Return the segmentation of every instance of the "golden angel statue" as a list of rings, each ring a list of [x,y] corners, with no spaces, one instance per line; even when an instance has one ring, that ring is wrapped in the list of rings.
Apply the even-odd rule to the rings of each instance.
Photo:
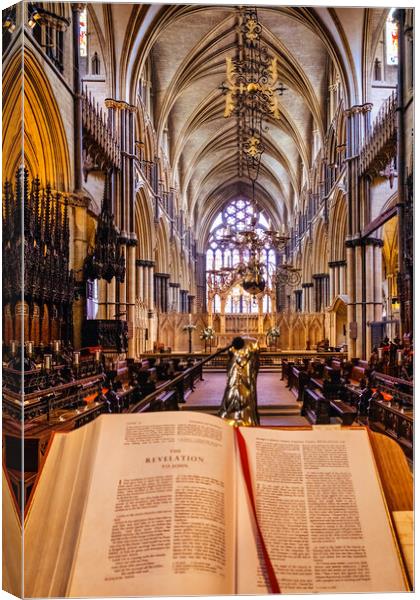
[[[226,420],[231,424],[237,426],[246,426],[259,425],[259,419],[257,407],[257,378],[259,367],[259,345],[257,339],[250,337],[235,337],[229,350],[229,358],[227,378],[227,383],[222,402],[218,415]]]

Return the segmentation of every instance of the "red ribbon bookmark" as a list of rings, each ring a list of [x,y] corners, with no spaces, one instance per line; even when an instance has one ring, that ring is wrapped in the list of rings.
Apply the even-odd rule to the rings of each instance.
[[[242,470],[246,484],[247,489],[255,520],[257,532],[266,568],[270,586],[271,593],[281,593],[280,587],[267,550],[259,523],[255,503],[251,480],[251,476],[246,445],[245,440],[238,427],[235,427],[236,434],[238,445],[241,462]]]

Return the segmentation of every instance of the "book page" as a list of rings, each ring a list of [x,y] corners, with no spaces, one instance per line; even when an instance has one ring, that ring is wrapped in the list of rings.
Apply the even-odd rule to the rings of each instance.
[[[218,418],[198,413],[161,412],[144,414],[102,416],[97,455],[72,576],[67,596],[130,596],[212,594],[234,593],[234,539],[235,535],[234,478],[234,436],[231,428]]]
[[[13,496],[13,493],[3,467],[2,482],[2,585],[2,589],[16,596],[22,596],[22,526],[18,512],[18,508]]]
[[[54,435],[45,463],[35,487],[33,496],[25,519],[24,544],[25,559],[24,563],[25,583],[25,597],[62,597],[66,592],[86,498],[96,446],[99,420],[96,420],[81,428],[68,433],[59,433]]]
[[[364,430],[287,431],[240,428],[246,441],[260,526],[282,593],[373,592],[405,591],[406,587],[377,476],[368,437]],[[255,532],[247,495],[242,478],[238,475],[238,594],[263,594],[269,591],[258,554]]]

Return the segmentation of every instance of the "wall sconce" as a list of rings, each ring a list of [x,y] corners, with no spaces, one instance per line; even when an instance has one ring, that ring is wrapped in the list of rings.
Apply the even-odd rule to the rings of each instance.
[[[14,33],[12,32],[16,29],[16,25],[11,15],[9,14],[8,14],[5,19],[3,23],[3,28],[9,31],[9,33]]]
[[[29,5],[28,9],[29,11],[29,17],[28,24],[31,29],[33,29],[38,21],[41,19],[41,14],[39,13],[37,8],[33,5]]]

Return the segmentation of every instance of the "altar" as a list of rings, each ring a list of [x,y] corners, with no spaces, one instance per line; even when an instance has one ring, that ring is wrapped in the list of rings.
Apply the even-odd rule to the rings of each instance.
[[[216,346],[220,348],[224,347],[231,343],[233,337],[240,335],[247,335],[257,339],[261,348],[265,348],[269,346],[269,341],[266,336],[273,324],[272,314],[266,313],[243,314],[239,313],[227,313],[225,314],[218,314],[213,316],[213,325],[216,336]],[[278,349],[273,343],[270,347],[273,349]]]
[[[266,334],[260,334],[252,332],[241,331],[237,331],[229,334],[216,334],[216,339],[215,348],[223,348],[231,344],[234,337],[239,336],[248,335],[254,338],[258,341],[260,348],[268,348],[268,346]],[[274,346],[271,347],[274,349]]]

